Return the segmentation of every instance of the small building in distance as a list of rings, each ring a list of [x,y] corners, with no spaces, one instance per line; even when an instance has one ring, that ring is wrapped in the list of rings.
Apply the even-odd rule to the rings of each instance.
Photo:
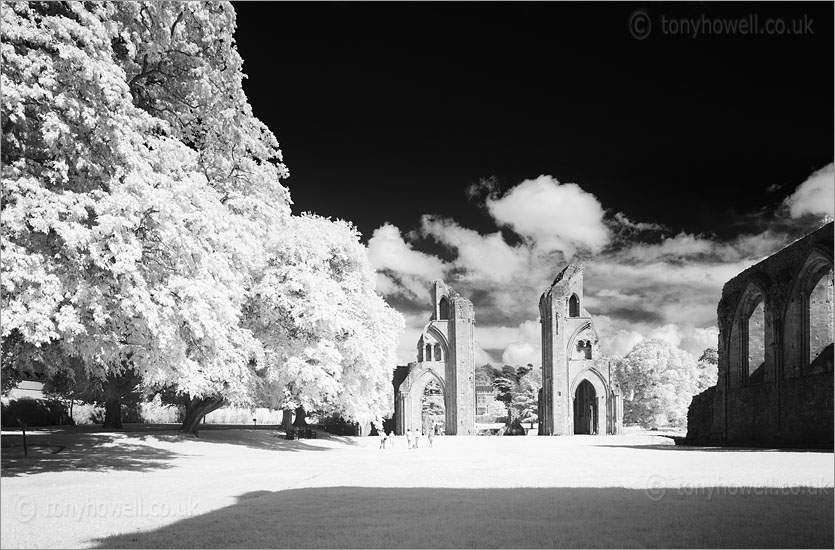
[[[584,307],[583,286],[583,266],[570,264],[559,273],[552,284],[542,295],[539,302],[542,342],[542,362],[543,384],[539,399],[539,435],[618,434],[622,432],[622,401],[619,390],[613,382],[610,361],[600,357],[599,340],[592,317]]]
[[[491,405],[496,401],[495,396],[496,396],[495,389],[492,385],[486,385],[476,384],[476,416],[482,416],[487,415]]]
[[[717,312],[719,331],[719,360],[717,385],[694,397],[688,412],[688,432],[685,442],[695,444],[819,447],[833,447],[833,222],[828,224],[742,272],[724,285]]]

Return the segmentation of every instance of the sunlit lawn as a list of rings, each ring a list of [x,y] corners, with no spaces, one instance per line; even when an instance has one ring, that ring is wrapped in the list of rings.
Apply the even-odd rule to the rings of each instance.
[[[205,430],[198,440],[160,429],[114,434],[80,430],[49,430],[29,434],[30,456],[23,458],[20,446],[2,449],[2,547],[678,547],[833,547],[833,454],[820,452],[696,449],[676,447],[658,436],[492,437],[437,437],[434,447],[408,451],[402,437],[393,450],[379,451],[377,438],[339,438],[287,441],[271,430]],[[4,446],[20,439],[4,436]]]

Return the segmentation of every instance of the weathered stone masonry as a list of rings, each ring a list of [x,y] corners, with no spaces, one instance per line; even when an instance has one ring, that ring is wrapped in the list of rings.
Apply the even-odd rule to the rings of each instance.
[[[612,382],[610,361],[599,357],[599,339],[591,316],[583,306],[583,267],[572,264],[563,269],[539,300],[541,329],[543,384],[539,399],[539,435],[600,434],[617,434],[622,432],[622,401],[619,390]]]
[[[694,398],[688,416],[688,443],[816,446],[832,447],[833,437],[833,222],[823,227],[739,274],[725,284],[718,307],[719,343],[719,368],[717,385]]]
[[[433,380],[438,382],[443,392],[445,411],[445,434],[450,435],[475,435],[475,377],[474,312],[472,302],[458,294],[441,281],[434,281],[432,289],[433,311],[417,344],[417,361],[405,366],[398,366],[394,374],[393,382],[395,393],[395,432],[403,435],[407,429],[418,430],[422,428],[421,401],[426,385]]]

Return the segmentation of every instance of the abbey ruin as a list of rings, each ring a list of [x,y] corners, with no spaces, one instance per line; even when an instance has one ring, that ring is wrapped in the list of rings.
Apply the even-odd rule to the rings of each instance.
[[[425,421],[422,417],[422,399],[427,386],[433,384],[440,388],[444,406],[443,432],[448,435],[475,435],[475,405],[474,312],[472,302],[458,294],[441,281],[435,281],[431,291],[433,310],[417,344],[417,361],[397,368],[394,373],[395,405],[395,432],[402,435],[408,430],[420,430],[425,428]]]
[[[540,297],[539,305],[541,328],[543,383],[539,401],[539,435],[601,434],[619,434],[622,430],[622,401],[619,390],[612,382],[611,363],[600,357],[599,339],[592,317],[584,307],[582,266],[570,264],[559,273],[549,288]]]
[[[694,397],[689,411],[687,442],[701,444],[723,444],[833,447],[833,223],[829,223],[739,274],[724,285],[717,312],[719,331],[719,376],[717,385]]]
[[[543,387],[539,393],[539,435],[618,434],[622,431],[622,401],[619,390],[612,380],[610,361],[600,357],[599,338],[591,316],[583,306],[583,267],[571,263],[561,272],[540,299]],[[441,281],[434,281],[431,292],[433,309],[417,343],[417,361],[396,368],[393,378],[395,397],[394,425],[396,434],[425,429],[427,420],[423,412],[424,396],[428,389],[436,388],[443,400],[443,431],[448,435],[472,435],[476,433],[475,422],[476,401],[475,372],[474,312],[472,302],[461,296]]]

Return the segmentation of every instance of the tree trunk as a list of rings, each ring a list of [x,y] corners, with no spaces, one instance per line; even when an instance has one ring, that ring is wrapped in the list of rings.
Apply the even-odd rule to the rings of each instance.
[[[121,417],[121,395],[115,388],[109,387],[106,394],[105,407],[105,417],[103,425],[103,428],[109,429],[122,430],[123,428]]]
[[[122,430],[121,406],[123,397],[129,397],[136,387],[140,380],[139,376],[133,368],[129,360],[128,358],[122,362],[122,370],[116,373],[111,373],[106,376],[103,389],[105,405],[105,417],[103,428]]]
[[[292,426],[293,416],[293,411],[284,408],[283,412],[282,423],[282,427],[285,431],[289,430]]]
[[[194,397],[187,403],[185,415],[180,431],[183,433],[198,435],[198,428],[201,420],[209,413],[221,407],[225,404],[225,399],[220,397],[200,398]]]
[[[298,427],[307,427],[306,418],[306,413],[303,407],[299,406],[296,410],[296,417],[294,423],[293,421],[293,426]]]

